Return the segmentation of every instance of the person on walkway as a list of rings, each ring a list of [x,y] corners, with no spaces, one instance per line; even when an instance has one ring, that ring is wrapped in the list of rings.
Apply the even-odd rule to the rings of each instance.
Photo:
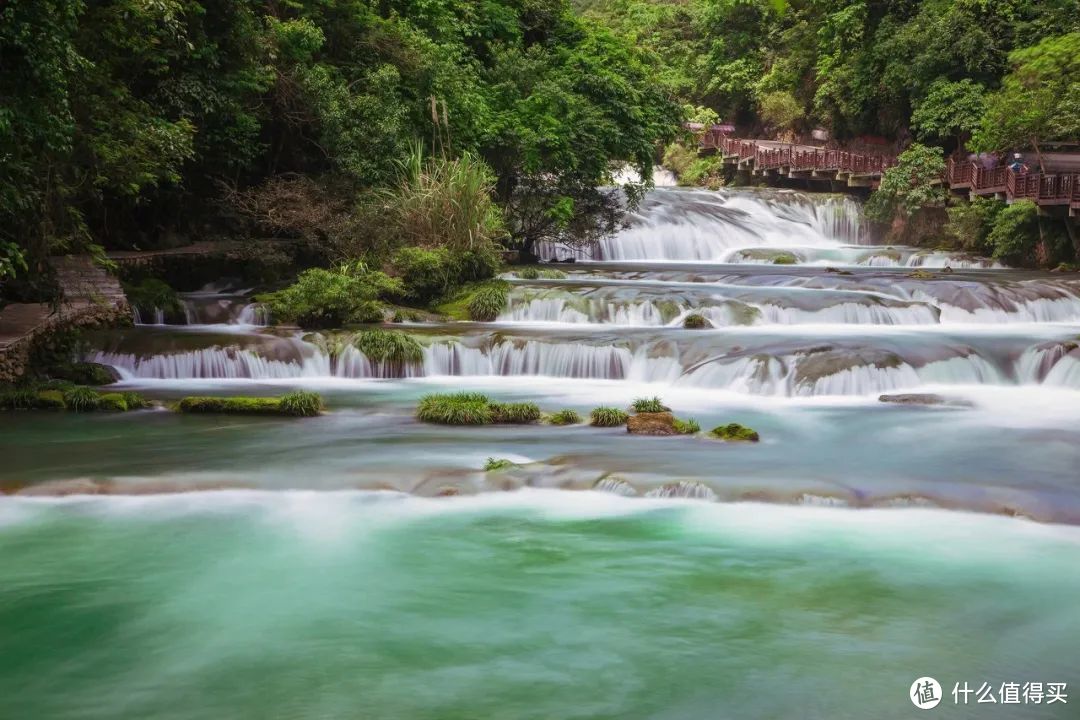
[[[1016,173],[1021,174],[1026,171],[1026,165],[1022,161],[1022,157],[1020,153],[1014,153],[1012,162],[1008,167]]]

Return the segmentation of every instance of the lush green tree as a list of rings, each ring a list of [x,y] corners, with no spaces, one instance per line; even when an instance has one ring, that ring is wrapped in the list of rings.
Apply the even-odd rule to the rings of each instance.
[[[1060,36],[1047,38],[1035,45],[1010,54],[1012,70],[1004,79],[1002,87],[988,98],[987,110],[974,140],[975,145],[984,150],[1005,150],[1011,148],[1033,146],[1038,152],[1041,141],[1052,139],[1074,139],[1080,136],[1080,115],[1076,111],[1080,104],[1080,31]]]
[[[952,82],[940,77],[929,88],[925,96],[917,102],[912,114],[911,123],[921,139],[954,139],[958,146],[963,144],[979,126],[985,111],[984,90],[980,85],[966,78],[957,82]]]
[[[945,198],[945,189],[941,182],[946,165],[940,149],[914,144],[899,156],[897,165],[886,170],[882,177],[879,188],[873,193],[866,206],[866,217],[882,222],[887,222],[898,216],[908,217],[921,208],[943,205]]]

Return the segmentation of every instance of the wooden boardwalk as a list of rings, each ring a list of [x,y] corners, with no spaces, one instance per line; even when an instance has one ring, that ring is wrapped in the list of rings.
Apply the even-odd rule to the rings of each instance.
[[[828,181],[854,187],[877,188],[883,172],[897,163],[896,156],[884,154],[867,154],[773,141],[731,138],[715,131],[707,131],[700,136],[701,150],[719,152],[726,163],[750,171],[753,175]],[[1080,217],[1080,173],[1071,169],[1042,173],[1036,172],[1018,173],[1006,167],[984,169],[977,163],[949,159],[942,181],[952,192],[965,193],[972,197],[995,197],[1009,203],[1024,199],[1034,200],[1045,212],[1066,211],[1070,217]],[[1060,164],[1076,166],[1068,160],[1080,160],[1080,156],[1068,156]]]

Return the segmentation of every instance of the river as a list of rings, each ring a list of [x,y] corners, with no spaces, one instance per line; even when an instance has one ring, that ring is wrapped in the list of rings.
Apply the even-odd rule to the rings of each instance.
[[[10,493],[0,504],[0,656],[0,688],[5,718],[906,718],[917,712],[907,697],[911,681],[929,674],[942,683],[948,717],[1070,718],[1076,704],[953,705],[953,683],[1080,682],[1080,278],[1007,268],[978,257],[871,244],[855,200],[780,191],[656,189],[620,233],[586,252],[546,246],[566,278],[528,281],[514,276],[508,305],[495,323],[402,324],[424,344],[423,361],[401,368],[371,363],[355,348],[328,354],[328,338],[268,326],[240,287],[211,287],[187,297],[187,326],[141,325],[104,334],[87,357],[116,366],[126,387],[164,401],[190,394],[274,394],[296,386],[323,392],[330,412],[305,420],[185,416],[161,410],[98,416],[36,414],[0,417],[1,478]],[[700,437],[641,437],[585,426],[432,427],[412,419],[417,398],[434,390],[476,388],[499,400],[534,400],[545,410],[616,405],[653,394],[704,428],[737,421],[760,432],[760,444],[723,443]],[[932,394],[936,404],[882,402],[879,395]],[[487,457],[507,458],[519,466],[496,474],[481,471]],[[683,329],[691,312],[708,318],[710,329]]]

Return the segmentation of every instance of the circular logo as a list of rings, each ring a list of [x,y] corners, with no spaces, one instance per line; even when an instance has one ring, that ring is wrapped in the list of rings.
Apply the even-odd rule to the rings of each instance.
[[[909,697],[914,705],[920,709],[931,709],[937,706],[940,702],[942,698],[942,690],[940,685],[933,677],[921,677],[912,683],[909,693]]]

